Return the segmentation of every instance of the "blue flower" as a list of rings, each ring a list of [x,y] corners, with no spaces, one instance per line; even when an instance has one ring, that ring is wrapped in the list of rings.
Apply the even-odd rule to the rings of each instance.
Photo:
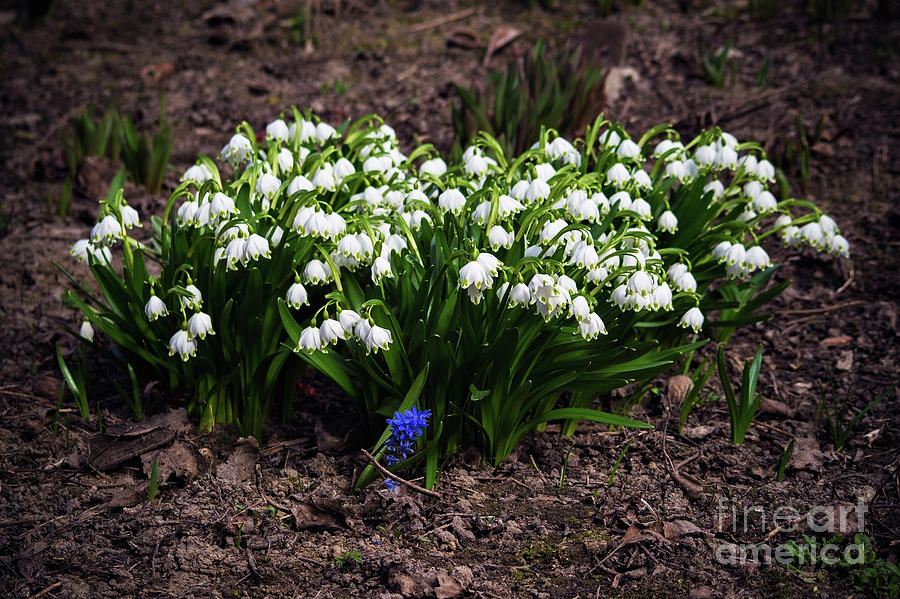
[[[385,443],[385,461],[388,466],[393,466],[410,457],[414,452],[414,444],[423,434],[428,425],[428,420],[431,415],[431,410],[420,411],[415,406],[403,412],[395,412],[393,419],[386,419],[392,433]],[[385,479],[385,486],[394,493],[398,487],[396,482],[391,479]]]

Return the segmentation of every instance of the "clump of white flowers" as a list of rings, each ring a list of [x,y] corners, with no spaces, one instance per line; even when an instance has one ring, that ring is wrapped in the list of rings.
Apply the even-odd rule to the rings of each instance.
[[[245,123],[230,139],[218,155],[230,178],[205,156],[186,170],[147,246],[130,237],[141,221],[120,193],[104,202],[89,237],[73,244],[72,254],[99,272],[108,306],[100,309],[76,304],[135,358],[196,391],[194,408],[206,418],[249,420],[233,406],[271,391],[289,348],[327,374],[335,373],[333,361],[345,355],[367,365],[356,369],[357,377],[373,373],[372,389],[416,368],[412,365],[423,347],[451,334],[482,335],[508,327],[529,327],[563,337],[553,343],[621,349],[649,339],[665,347],[716,323],[705,313],[723,288],[748,286],[773,266],[763,240],[774,233],[791,247],[806,247],[840,256],[849,256],[849,244],[833,220],[808,204],[778,199],[770,189],[775,169],[755,144],[743,144],[727,133],[715,129],[684,145],[673,130],[660,126],[641,139],[598,119],[584,140],[573,142],[549,131],[522,157],[505,156],[487,135],[463,151],[460,163],[448,163],[427,146],[403,153],[393,129],[374,118],[337,128],[296,110],[266,124],[262,143]],[[490,339],[481,338],[452,346],[459,352],[488,351]],[[112,249],[122,244],[124,276],[112,269]],[[162,265],[152,276],[143,255]],[[802,205],[811,208],[804,215],[791,212]],[[93,339],[93,331],[83,327],[82,338]]]

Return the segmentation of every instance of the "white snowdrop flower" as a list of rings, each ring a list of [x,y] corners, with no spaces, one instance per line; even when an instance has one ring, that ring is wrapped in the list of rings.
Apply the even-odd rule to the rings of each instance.
[[[261,236],[255,233],[253,233],[247,238],[244,250],[244,257],[245,263],[250,260],[256,261],[261,257],[270,258],[271,256],[268,240]]]
[[[208,335],[215,335],[212,325],[211,318],[209,315],[202,312],[197,312],[192,315],[188,321],[188,334],[191,339],[198,338],[202,340]]]
[[[422,163],[419,169],[420,175],[428,174],[433,176],[439,178],[446,173],[448,167],[445,161],[439,157],[426,160]]]
[[[798,235],[800,239],[816,249],[823,249],[825,246],[825,234],[821,226],[818,222],[811,222],[800,228]]]
[[[824,235],[828,237],[838,232],[837,224],[832,218],[824,214],[819,217],[818,224],[822,230]]]
[[[337,320],[329,318],[326,318],[319,327],[320,341],[323,346],[332,345],[336,345],[339,340],[343,339],[345,333],[341,323]]]
[[[330,270],[322,262],[317,259],[312,259],[305,267],[303,273],[303,279],[308,283],[314,285],[327,282],[331,279]]]
[[[297,281],[291,285],[286,293],[285,300],[288,305],[295,309],[299,309],[303,305],[308,305],[308,294],[304,286],[298,281]]]
[[[556,174],[556,170],[551,164],[547,163],[541,163],[534,166],[536,178],[541,180],[547,182]]]
[[[373,324],[370,329],[366,337],[363,341],[367,347],[367,351],[372,351],[377,353],[379,349],[387,351],[392,341],[392,336],[391,331],[376,324]]]
[[[89,342],[92,342],[94,338],[94,330],[91,324],[88,320],[84,320],[80,328],[79,335],[83,338]]]
[[[487,272],[483,266],[476,261],[471,261],[460,268],[459,275],[459,286],[462,288],[474,287],[478,290],[492,285],[492,276]]]
[[[184,288],[188,295],[184,295],[180,296],[181,303],[184,308],[190,308],[199,311],[202,306],[202,295],[199,289],[194,284],[189,284]]]
[[[315,189],[315,187],[304,175],[298,175],[292,179],[288,186],[287,190],[288,196],[292,196],[297,193],[303,191],[309,191]]]
[[[564,274],[558,277],[556,281],[556,285],[560,288],[565,290],[571,293],[576,293],[578,288],[576,282],[571,278]]]
[[[325,235],[333,240],[344,234],[346,227],[346,222],[344,218],[337,213],[333,212],[326,215]]]
[[[607,171],[606,176],[607,180],[617,187],[623,187],[630,179],[630,174],[627,168],[622,163],[616,163]]]
[[[529,186],[530,182],[526,180],[521,180],[516,183],[513,186],[509,191],[509,195],[518,200],[524,200]]]
[[[738,265],[743,266],[745,263],[746,252],[745,247],[741,244],[733,244],[726,250],[724,257],[724,262],[728,265]]]
[[[327,215],[321,210],[317,210],[309,209],[308,212],[301,208],[294,222],[295,226],[299,223],[299,229],[309,235],[317,237],[326,237],[328,230],[328,222]],[[301,213],[304,218],[301,219]]]
[[[773,182],[775,181],[775,169],[772,163],[766,159],[758,162],[756,170],[757,176],[764,181]]]
[[[569,306],[569,313],[579,322],[580,322],[587,318],[591,312],[590,307],[587,300],[584,296],[578,295],[571,300],[571,304]]]
[[[570,189],[564,199],[565,210],[570,214],[575,215],[580,205],[585,201],[587,201],[587,191],[580,189]]]
[[[609,129],[604,131],[599,135],[598,140],[600,146],[615,147],[619,145],[621,141],[621,138],[618,133],[613,130]]]
[[[763,214],[777,210],[777,201],[773,194],[767,190],[764,190],[753,200],[753,208]]]
[[[283,119],[276,119],[268,124],[266,127],[266,140],[284,142],[288,140],[290,134],[289,129],[286,123]]]
[[[203,201],[199,206],[194,216],[194,226],[201,227],[208,226],[214,224],[210,214],[211,208],[211,203],[208,201]]]
[[[600,212],[596,203],[590,199],[586,199],[580,203],[574,211],[570,211],[569,214],[574,218],[580,221],[597,222],[600,218]]]
[[[722,146],[727,147],[732,149],[736,149],[738,142],[734,135],[724,131],[722,131],[718,143]]]
[[[390,156],[385,154],[381,154],[383,155],[371,156],[366,159],[363,164],[363,172],[377,172],[386,173],[393,167],[393,162]]]
[[[106,216],[92,228],[90,235],[91,242],[94,244],[110,244],[115,240],[123,237],[122,227],[114,215],[110,214]]]
[[[693,293],[697,291],[697,283],[695,278],[691,272],[685,272],[678,280],[673,282],[677,291]]]
[[[355,327],[361,320],[360,315],[355,311],[348,309],[343,309],[338,314],[338,319],[343,330],[343,335],[345,339],[349,339],[354,333]]]
[[[696,333],[700,331],[704,321],[704,316],[698,307],[693,307],[686,312],[681,318],[678,324],[685,328],[691,328]]]
[[[630,209],[638,214],[639,218],[643,220],[649,220],[652,218],[651,207],[643,198],[636,198],[632,203]]]
[[[761,182],[757,180],[751,180],[744,184],[743,190],[744,195],[751,199],[758,198],[759,194],[763,192],[765,188]]]
[[[661,158],[669,152],[677,147],[670,139],[662,139],[656,146],[652,154],[654,158]]]
[[[241,134],[235,134],[223,148],[220,154],[221,158],[235,167],[239,166],[252,157],[253,151],[251,141]]]
[[[682,181],[689,177],[688,172],[683,161],[675,160],[666,164],[665,174],[668,176]]]
[[[640,146],[630,139],[624,139],[619,145],[617,149],[617,153],[620,158],[627,159],[640,159],[641,155],[641,151]]]
[[[591,269],[587,274],[587,280],[592,283],[597,284],[603,284],[607,278],[609,273],[605,267],[601,266],[596,267]]]
[[[466,202],[466,199],[460,190],[456,188],[450,188],[441,193],[438,199],[438,206],[445,212],[450,212],[455,215],[459,215],[464,207]]]
[[[776,219],[773,225],[773,228],[776,229],[788,226],[792,224],[793,220],[792,216],[789,214],[780,214]]]
[[[368,186],[362,193],[362,199],[368,206],[373,208],[382,205],[384,202],[384,197],[381,191],[374,187]]]
[[[670,210],[665,210],[660,216],[657,221],[657,228],[661,231],[671,233],[675,233],[678,227],[678,220],[674,213]]]
[[[556,137],[553,141],[548,144],[546,148],[546,152],[549,157],[554,160],[562,159],[565,162],[576,166],[580,166],[581,160],[581,155],[568,140],[562,137]]]
[[[271,245],[276,246],[280,244],[283,237],[284,231],[281,227],[276,225],[269,233],[269,238]]]
[[[686,177],[682,178],[682,182],[688,181],[693,179],[699,174],[699,169],[697,165],[693,159],[688,159],[683,161],[683,165],[686,173]]]
[[[247,224],[243,223],[238,223],[222,231],[223,224],[219,228],[218,236],[223,242],[239,238],[246,238],[249,234],[249,228]]]
[[[356,171],[355,167],[350,161],[343,157],[341,157],[336,161],[332,170],[333,175],[337,184],[342,183],[345,178],[355,173]]]
[[[294,161],[294,154],[287,148],[282,148],[276,156],[276,162],[280,172],[288,174],[293,169]]]
[[[361,260],[363,256],[362,248],[355,235],[351,234],[341,238],[337,245],[337,252],[345,257],[353,257],[357,260]]]
[[[632,175],[632,180],[636,185],[640,189],[644,190],[648,190],[652,188],[652,182],[648,173],[642,169],[637,169]]]
[[[830,236],[826,239],[826,248],[828,252],[836,256],[849,257],[849,248],[850,248],[848,240],[843,236],[837,233],[836,235]]]
[[[626,191],[621,191],[612,195],[609,199],[609,203],[612,207],[618,205],[618,210],[630,210],[632,207],[632,200],[629,193]]]
[[[312,185],[317,188],[332,191],[336,190],[336,184],[332,165],[325,163],[318,168],[311,181]]]
[[[531,301],[531,292],[526,284],[522,282],[515,284],[509,292],[509,301],[511,306],[527,306]]]
[[[308,351],[310,354],[316,351],[321,351],[324,349],[319,328],[314,326],[306,326],[301,333],[299,338],[298,345],[295,351]]]
[[[655,286],[653,279],[648,273],[642,270],[636,270],[628,279],[627,286],[629,293],[640,295],[645,297],[649,294],[653,293]]]
[[[151,295],[151,296],[145,305],[144,310],[146,316],[149,321],[154,321],[161,317],[167,316],[168,312],[166,305],[160,298],[155,295]]]
[[[191,337],[188,331],[184,330],[179,330],[170,338],[169,347],[169,355],[171,356],[177,353],[182,360],[186,361],[191,357],[196,355],[197,346],[195,341]]]
[[[392,189],[383,194],[384,203],[396,210],[401,210],[404,206],[405,196],[401,191]]]
[[[314,139],[315,139],[315,124],[311,122],[301,118],[299,123],[291,123],[289,126],[289,138],[294,139],[299,133],[300,140],[302,143],[306,143]]]
[[[540,245],[534,245],[526,248],[524,253],[524,257],[528,258],[529,257],[538,257],[542,255],[543,249]]]
[[[655,310],[673,310],[673,295],[670,287],[667,282],[662,282],[654,290],[650,305]]]
[[[140,221],[138,212],[133,208],[127,204],[121,205],[120,211],[121,221],[123,226],[128,229],[135,227],[140,227],[142,226]]]
[[[196,184],[201,185],[206,181],[212,179],[213,175],[204,164],[195,164],[187,169],[184,173],[181,179],[182,182],[188,181],[192,181]]]
[[[608,198],[601,192],[597,192],[592,195],[590,199],[592,201],[597,205],[600,216],[605,216],[609,213],[611,208],[611,204]]]
[[[362,342],[369,336],[372,326],[367,318],[360,318],[356,323],[353,330],[354,335]]]
[[[404,205],[413,204],[414,206],[416,202],[430,205],[430,201],[428,197],[423,193],[421,189],[416,188],[411,190],[407,193]]]
[[[749,271],[770,267],[772,264],[768,254],[761,246],[754,246],[747,249],[745,255],[745,264]]]
[[[529,202],[533,202],[545,199],[545,198],[549,197],[551,191],[547,182],[538,178],[531,181],[525,194],[525,199]]]
[[[325,122],[321,122],[316,125],[316,131],[315,135],[317,140],[322,143],[326,142],[333,137],[337,137],[338,133],[334,127]]]
[[[702,166],[710,166],[714,164],[716,159],[716,148],[712,145],[704,145],[698,147],[694,156],[696,163]]]
[[[729,279],[745,278],[749,275],[750,271],[747,267],[740,264],[735,264],[727,266],[726,270],[726,274]]]
[[[464,160],[464,169],[467,174],[472,177],[483,177],[488,170],[489,164],[486,158],[482,154],[477,154],[470,157],[468,160]]]
[[[574,244],[572,252],[569,259],[569,264],[573,264],[580,268],[593,269],[599,261],[598,255],[594,246],[583,241],[580,241]]]
[[[372,240],[367,233],[361,232],[356,235],[362,249],[363,255],[366,259],[372,258],[374,251],[374,245]]]
[[[383,257],[377,257],[374,261],[371,270],[371,279],[377,284],[381,282],[383,278],[393,278],[394,276],[389,260]]]
[[[256,182],[255,190],[257,195],[270,201],[274,198],[281,185],[281,181],[273,175],[268,173],[262,173],[259,177]]]
[[[621,257],[622,266],[628,268],[644,268],[646,261],[646,256],[641,251],[637,250],[626,254]]]
[[[737,220],[740,222],[749,222],[757,217],[757,213],[753,209],[748,207],[738,216]]]
[[[607,335],[607,330],[601,318],[595,313],[591,312],[579,322],[578,331],[586,341],[596,339],[600,334]]]
[[[210,202],[210,217],[216,220],[226,217],[230,214],[237,214],[237,209],[234,200],[225,194],[217,191],[213,196],[212,200]]]
[[[679,281],[684,274],[688,272],[688,267],[684,264],[679,262],[673,264],[668,268],[667,273],[668,278],[673,284],[677,285]]]
[[[408,242],[404,236],[397,234],[391,234],[382,243],[381,256],[388,259],[393,251],[399,255],[403,253],[401,252],[408,247]]]
[[[540,273],[536,273],[531,279],[528,284],[530,295],[531,296],[530,303],[541,302],[545,302],[551,297],[558,294],[558,290],[556,286],[556,281],[551,275]]]
[[[486,252],[480,252],[475,260],[486,272],[492,276],[497,276],[500,268],[502,267],[502,262],[497,258],[491,254]]]
[[[733,148],[726,146],[721,146],[717,152],[716,161],[716,165],[720,168],[727,168],[731,170],[736,170],[737,166],[738,156],[737,152]]]
[[[791,247],[797,247],[801,240],[799,234],[799,227],[792,225],[787,225],[781,232],[782,241],[787,245]]]
[[[628,290],[626,285],[623,284],[616,287],[611,293],[610,298],[611,302],[618,306],[620,309],[624,309],[626,301],[628,297]]]
[[[423,222],[433,223],[431,216],[425,211],[416,209],[412,213],[408,213],[408,223],[411,229],[418,230],[421,228]],[[407,213],[404,213],[404,219],[407,215]]]
[[[501,219],[506,219],[515,214],[525,209],[522,203],[506,194],[503,194],[498,197],[498,214]]]
[[[713,180],[706,184],[703,189],[704,193],[712,191],[713,195],[713,199],[716,201],[720,201],[724,198],[725,192],[724,186],[721,181],[717,180]]]
[[[543,227],[539,234],[539,241],[543,244],[549,243],[569,224],[564,220],[558,219],[551,221],[547,221]]]
[[[512,232],[508,232],[502,227],[498,225],[494,225],[490,230],[488,234],[488,242],[493,251],[497,251],[500,247],[508,249],[513,244],[515,237]]]
[[[176,221],[181,226],[187,226],[193,224],[197,212],[199,208],[199,204],[195,201],[185,201],[179,207],[176,214]]]
[[[728,251],[732,246],[731,242],[727,241],[722,241],[715,246],[712,253],[715,258],[717,258],[720,262],[725,260],[726,255]]]

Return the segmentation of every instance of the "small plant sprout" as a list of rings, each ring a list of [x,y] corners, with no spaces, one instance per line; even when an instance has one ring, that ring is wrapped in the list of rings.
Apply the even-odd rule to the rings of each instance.
[[[794,451],[795,443],[795,439],[792,438],[786,447],[779,460],[776,475],[776,482],[781,482],[784,477],[786,468]]]
[[[158,493],[159,484],[158,475],[159,460],[155,459],[153,463],[148,485],[148,502],[152,504],[155,500]]]
[[[360,551],[356,550],[349,550],[339,555],[334,559],[339,568],[343,568],[354,563],[358,564],[362,562],[362,555]]]
[[[745,436],[750,424],[758,412],[761,396],[756,390],[762,359],[762,345],[759,346],[753,359],[746,362],[743,369],[741,387],[737,396],[732,385],[727,370],[725,359],[724,346],[720,344],[717,356],[717,367],[720,380],[728,407],[731,421],[732,442],[737,445],[743,445]]]
[[[835,380],[832,374],[829,402],[824,386],[819,381],[819,391],[820,399],[818,413],[824,412],[826,418],[825,423],[836,452],[843,451],[855,428],[866,414],[872,410],[894,391],[891,387],[871,401],[851,418],[848,414],[853,386],[849,385],[843,398],[840,398]]]

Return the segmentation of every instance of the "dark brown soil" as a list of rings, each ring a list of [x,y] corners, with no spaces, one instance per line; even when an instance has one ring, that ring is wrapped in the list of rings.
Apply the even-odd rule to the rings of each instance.
[[[811,508],[853,506],[845,533],[860,521],[878,556],[896,563],[900,536],[897,313],[900,175],[900,30],[890,2],[862,1],[838,24],[816,20],[800,2],[784,3],[772,19],[754,20],[730,3],[655,1],[623,8],[608,20],[629,30],[620,72],[631,75],[601,109],[635,135],[661,121],[673,122],[687,136],[714,124],[778,154],[792,137],[798,115],[811,131],[823,117],[823,135],[813,148],[807,196],[835,216],[852,245],[852,260],[831,261],[804,254],[787,259],[777,276],[795,283],[774,305],[775,318],[738,333],[727,350],[738,366],[762,342],[765,352],[761,391],[770,403],[750,429],[745,447],[730,444],[727,410],[720,399],[694,409],[683,435],[677,435],[677,405],[668,417],[665,383],[632,413],[656,425],[652,432],[614,431],[585,425],[569,440],[552,427],[529,436],[514,456],[492,471],[472,452],[452,458],[439,480],[440,500],[373,486],[349,493],[355,475],[365,464],[350,421],[334,419],[342,400],[320,377],[305,378],[291,424],[269,427],[262,450],[226,429],[199,436],[174,399],[150,392],[149,420],[136,424],[99,371],[90,422],[81,421],[69,398],[57,413],[54,344],[76,347],[66,328],[81,322],[59,299],[66,282],[50,261],[66,264],[71,241],[85,236],[112,172],[98,162],[84,174],[66,220],[48,217],[47,198],[59,197],[64,175],[60,141],[78,108],[119,106],[140,123],[153,123],[162,91],[176,132],[168,190],[199,152],[214,155],[242,119],[259,128],[288,106],[309,107],[332,122],[376,112],[393,125],[405,145],[430,141],[447,153],[452,140],[449,111],[456,83],[468,85],[486,74],[482,61],[490,34],[502,24],[523,30],[524,36],[491,58],[494,69],[541,37],[557,46],[578,34],[596,15],[596,4],[584,0],[547,12],[523,2],[373,1],[317,2],[312,53],[293,43],[291,21],[305,2],[254,0],[225,3],[160,2],[62,2],[45,23],[25,29],[11,12],[0,12],[3,197],[0,213],[0,376],[0,597],[712,597],[866,596],[841,569],[805,568],[799,575],[776,563],[729,565],[717,559],[735,545],[802,541]],[[861,420],[844,451],[836,452],[818,412],[820,385],[833,379],[855,413],[885,390],[888,398]],[[719,91],[704,81],[699,48],[717,48],[734,38],[736,72]],[[780,506],[801,516],[796,531],[779,530],[771,518]],[[154,502],[147,501],[149,471],[157,459],[163,481]],[[779,459],[792,438],[797,445],[782,482],[775,482]],[[150,210],[164,199],[129,188],[129,200]],[[764,88],[756,78],[767,56],[772,62]],[[790,173],[795,195],[802,193],[797,173]]]

